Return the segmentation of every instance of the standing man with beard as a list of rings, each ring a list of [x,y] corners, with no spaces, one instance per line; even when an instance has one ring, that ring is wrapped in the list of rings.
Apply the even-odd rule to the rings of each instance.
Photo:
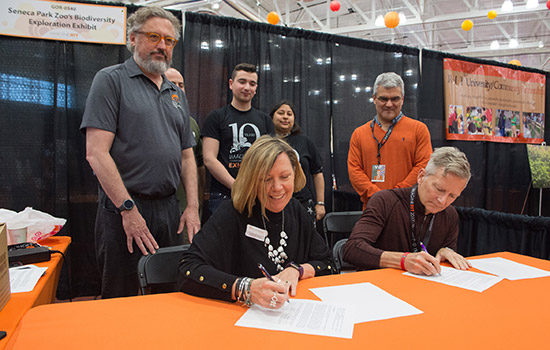
[[[239,170],[242,159],[249,147],[262,135],[274,133],[273,123],[267,114],[252,107],[252,100],[256,93],[258,82],[258,75],[256,71],[256,66],[246,63],[240,63],[233,70],[229,85],[233,95],[231,104],[210,112],[202,128],[204,162],[212,177],[208,207],[210,216],[223,201],[231,198],[231,189]]]
[[[177,18],[167,11],[154,7],[142,7],[128,18],[127,46],[134,55],[124,63],[102,69],[96,74],[89,93],[81,126],[81,130],[86,132],[86,157],[99,181],[98,207],[95,231],[95,245],[99,268],[102,276],[102,298],[137,295],[138,289],[137,262],[142,255],[154,254],[159,247],[183,244],[181,233],[186,224],[190,241],[200,228],[197,193],[197,170],[192,149],[194,142],[189,121],[190,115],[186,99],[180,88],[165,78],[164,73],[171,65],[172,52],[180,35],[181,26]],[[188,205],[181,217],[176,196],[176,188],[182,180],[187,194]]]

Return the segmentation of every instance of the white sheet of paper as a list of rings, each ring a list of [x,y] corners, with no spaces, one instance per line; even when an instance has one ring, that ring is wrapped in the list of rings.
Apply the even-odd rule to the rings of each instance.
[[[468,260],[475,268],[504,278],[510,280],[515,280],[550,276],[550,271],[540,269],[499,257],[493,257],[495,258],[471,259]]]
[[[38,267],[34,265],[25,265],[23,266],[14,267],[9,269],[11,294],[12,293],[29,292],[33,290],[38,281],[47,269],[47,267]]]
[[[347,305],[349,309],[354,310],[354,322],[358,323],[386,319],[399,317],[420,314],[424,312],[388,293],[382,289],[370,283],[359,283],[346,285],[316,288],[310,289],[313,293],[325,302],[340,305]]]
[[[427,280],[441,283],[457,287],[471,290],[481,292],[491,287],[502,280],[502,277],[500,277],[468,271],[459,270],[441,265],[441,276],[436,275],[432,276],[419,275],[408,272],[402,273],[405,275]]]
[[[343,306],[333,305],[319,301],[302,299],[291,299],[290,303],[277,310],[266,309],[256,305],[254,305],[236,322],[236,326],[274,330],[285,331],[297,333],[345,338],[352,339],[354,323],[353,325],[352,313]]]

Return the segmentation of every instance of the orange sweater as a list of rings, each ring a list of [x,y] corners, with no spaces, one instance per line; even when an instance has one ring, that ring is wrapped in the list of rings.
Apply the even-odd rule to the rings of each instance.
[[[380,164],[386,165],[385,182],[371,182],[372,166],[378,164],[377,155],[377,143],[373,138],[370,121],[359,127],[353,132],[350,142],[348,158],[348,171],[351,184],[360,196],[364,209],[369,198],[375,193],[383,189],[400,188],[410,187],[416,184],[418,171],[427,165],[432,152],[431,139],[428,129],[425,124],[419,121],[403,116],[394,127],[386,143],[380,150],[381,158]],[[380,141],[384,138],[385,132],[375,122],[374,131],[376,138]]]

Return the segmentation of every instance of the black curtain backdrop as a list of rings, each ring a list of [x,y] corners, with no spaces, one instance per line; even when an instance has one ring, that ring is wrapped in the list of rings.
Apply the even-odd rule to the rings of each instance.
[[[419,72],[419,49],[324,34],[303,30],[195,13],[186,13],[185,36],[185,82],[192,113],[201,126],[209,111],[232,101],[228,83],[233,67],[242,61],[257,65],[259,69],[259,87],[252,105],[268,113],[279,100],[287,99],[293,102],[298,110],[296,120],[305,134],[313,140],[322,156],[324,167],[327,209],[331,210],[331,188],[334,176],[336,186],[345,192],[355,192],[350,184],[347,171],[347,155],[351,134],[355,128],[372,118],[376,114],[372,99],[372,85],[377,75],[386,71],[394,71],[403,76],[407,92],[404,113],[415,117],[417,108]],[[331,123],[333,128],[334,156],[332,159],[330,145]],[[344,206],[346,201],[340,200],[340,206]]]
[[[498,212],[475,208],[456,207],[460,218],[460,228],[458,240],[458,252],[465,256],[485,254],[505,251],[532,256],[543,259],[550,259],[550,217],[536,217]]]
[[[253,102],[254,107],[269,113],[274,105],[283,99],[293,102],[297,111],[296,120],[305,134],[313,140],[323,160],[325,178],[330,179],[331,170],[330,161],[330,144],[331,74],[332,70],[331,57],[332,43],[329,35],[296,29],[202,14],[186,13],[185,36],[185,66],[184,70],[186,90],[192,114],[202,125],[209,112],[231,102],[232,96],[229,89],[229,81],[233,68],[239,63],[246,62],[258,66],[258,90]]]
[[[335,202],[327,210],[355,210],[361,204],[349,183],[347,172],[347,155],[350,136],[354,129],[374,116],[375,110],[372,101],[372,85],[377,75],[385,71],[395,71],[404,78],[406,86],[404,113],[410,117],[425,121],[431,131],[433,146],[454,145],[466,152],[473,166],[474,176],[463,196],[457,201],[458,205],[519,214],[530,180],[525,145],[456,141],[444,141],[444,121],[442,59],[451,55],[398,46],[201,14],[185,13],[185,34],[174,50],[173,66],[184,73],[188,98],[193,116],[202,123],[210,111],[229,102],[231,98],[228,83],[232,68],[239,62],[249,62],[259,66],[259,87],[253,105],[267,113],[275,103],[284,98],[294,102],[298,110],[297,121],[322,154],[328,203],[334,192]],[[99,283],[93,248],[93,234],[97,194],[97,181],[85,159],[85,137],[79,130],[88,90],[94,76],[101,68],[122,62],[130,55],[125,46],[65,42],[0,36],[0,168],[0,207],[19,211],[28,206],[69,220],[61,233],[72,237],[70,257],[72,288],[68,286],[67,271],[63,272],[58,293],[60,299],[99,293]],[[530,190],[525,213],[538,215],[538,190]],[[546,205],[542,215],[550,216],[550,206]],[[129,14],[137,10],[136,6],[127,6]],[[338,189],[332,192],[333,176]],[[549,128],[547,120],[545,140],[548,140]],[[335,155],[331,159],[331,139]],[[545,189],[544,198],[549,199],[549,192]],[[182,12],[174,12],[180,19]]]

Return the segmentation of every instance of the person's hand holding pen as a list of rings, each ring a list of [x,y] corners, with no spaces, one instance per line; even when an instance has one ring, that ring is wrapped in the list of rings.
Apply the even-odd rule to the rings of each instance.
[[[437,272],[437,275],[441,276],[441,268],[439,264],[440,260],[436,257],[437,263],[438,261],[437,265],[432,265],[436,268]],[[431,256],[427,250],[425,246],[421,240],[420,244],[422,251]]]
[[[251,301],[255,304],[259,305],[265,308],[273,309],[277,309],[283,306],[287,302],[289,301],[289,288],[290,284],[285,281],[275,280],[261,264],[257,266],[265,277],[254,280],[251,285]]]
[[[429,275],[427,276],[435,275],[439,275],[441,272],[441,268],[439,262],[439,260],[428,253],[421,242],[421,246],[423,247],[423,251],[416,253],[411,253],[407,255],[404,261],[405,270],[412,273],[418,274]]]

